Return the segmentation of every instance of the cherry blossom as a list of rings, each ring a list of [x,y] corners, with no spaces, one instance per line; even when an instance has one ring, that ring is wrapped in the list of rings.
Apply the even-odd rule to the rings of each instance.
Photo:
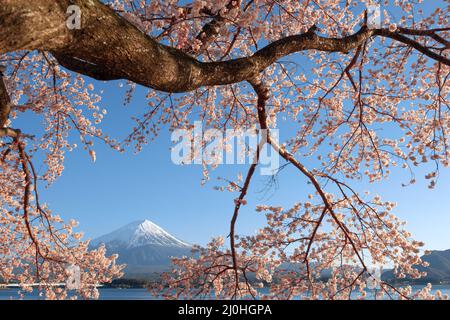
[[[253,235],[240,235],[235,232],[241,206],[251,207],[246,199],[258,165],[260,149],[247,151],[256,161],[233,181],[223,177],[216,189],[233,193],[234,211],[230,213],[230,234],[215,238],[205,247],[196,247],[192,256],[173,259],[173,271],[163,275],[161,283],[153,288],[153,293],[168,298],[192,298],[333,299],[349,299],[357,291],[361,299],[367,296],[367,279],[372,276],[369,266],[392,264],[398,278],[418,278],[425,275],[419,271],[422,242],[415,240],[395,214],[395,203],[353,188],[358,181],[378,182],[387,179],[393,170],[404,171],[404,188],[424,178],[432,189],[437,185],[440,170],[449,166],[449,39],[449,1],[398,0],[380,7],[380,26],[369,24],[368,7],[379,5],[379,1],[297,0],[195,0],[191,2],[172,0],[110,0],[106,5],[128,22],[122,24],[147,35],[144,39],[169,57],[180,57],[179,63],[206,75],[200,84],[181,86],[188,79],[174,78],[166,85],[133,77],[134,73],[105,66],[99,78],[118,79],[125,92],[124,103],[130,103],[138,84],[147,85],[146,106],[131,116],[136,124],[126,139],[118,141],[103,132],[102,121],[107,115],[89,72],[78,66],[85,62],[77,56],[66,63],[57,52],[17,50],[0,55],[3,79],[9,100],[7,116],[1,125],[0,218],[0,278],[21,283],[63,281],[65,264],[78,264],[83,270],[82,297],[98,297],[93,284],[109,281],[120,274],[121,266],[116,266],[114,257],[105,257],[104,248],[91,252],[79,233],[74,232],[72,223],[63,223],[39,198],[39,184],[52,184],[64,171],[64,159],[79,146],[96,162],[95,143],[102,142],[123,153],[131,147],[137,152],[157,137],[162,128],[191,130],[197,120],[207,129],[228,130],[284,130],[285,140],[279,143],[268,135],[264,142],[286,162],[282,166],[294,167],[300,181],[307,179],[309,188],[290,209],[271,203],[257,205],[255,214],[265,214],[266,226]],[[398,288],[380,280],[377,298],[422,299],[445,299],[442,294],[431,295],[429,285],[416,293],[409,287]],[[17,131],[16,125],[28,112],[43,120],[42,132]],[[43,285],[47,298],[65,298],[68,292]],[[208,182],[217,164],[202,162],[203,184]],[[37,176],[33,166],[36,161],[43,162],[47,170]],[[251,71],[221,72],[240,64]],[[425,177],[416,177],[414,169],[420,166],[428,171]],[[321,279],[324,272],[331,273],[325,282]],[[214,79],[215,74],[224,75],[222,79]]]

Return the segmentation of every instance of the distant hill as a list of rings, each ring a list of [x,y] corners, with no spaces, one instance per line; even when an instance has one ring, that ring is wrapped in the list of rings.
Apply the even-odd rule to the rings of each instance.
[[[417,268],[418,270],[427,272],[427,276],[422,278],[413,280],[409,279],[396,279],[394,275],[392,270],[384,272],[382,278],[388,281],[397,282],[408,281],[418,283],[426,283],[428,282],[437,284],[438,283],[450,283],[450,249],[448,250],[440,251],[436,250],[432,251],[428,254],[422,256],[422,260],[428,262],[430,266],[426,267],[418,266]]]
[[[152,278],[158,273],[169,270],[171,257],[176,257],[189,256],[191,253],[191,245],[176,238],[149,220],[143,220],[134,222],[105,235],[91,241],[91,247],[96,248],[102,244],[106,247],[108,255],[115,254],[119,255],[117,263],[128,265],[125,269],[125,277],[130,278]]]

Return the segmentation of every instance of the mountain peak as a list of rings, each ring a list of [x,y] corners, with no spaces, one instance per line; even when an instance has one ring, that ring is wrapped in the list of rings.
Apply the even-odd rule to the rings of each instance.
[[[124,246],[129,248],[133,248],[142,246],[151,245],[171,246],[178,247],[190,247],[190,245],[176,238],[154,223],[149,220],[145,219],[136,221],[105,235],[93,240],[91,244],[95,246],[103,243],[109,246]]]
[[[131,223],[128,225],[135,225],[136,227],[151,233],[153,232],[157,232],[163,229],[151,221],[146,219],[142,220],[139,220]]]

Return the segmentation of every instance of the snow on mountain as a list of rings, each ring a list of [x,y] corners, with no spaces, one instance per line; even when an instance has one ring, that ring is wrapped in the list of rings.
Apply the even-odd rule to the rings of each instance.
[[[126,276],[135,276],[168,270],[171,262],[172,257],[190,256],[192,247],[191,245],[176,238],[160,227],[148,220],[144,220],[131,223],[112,232],[91,241],[90,245],[92,249],[104,244],[108,255],[115,254],[119,255],[117,262],[120,264],[126,264],[127,266],[125,270]]]
[[[93,240],[91,244],[95,246],[104,243],[105,245],[116,246],[124,246],[127,248],[133,248],[148,245],[174,246],[177,247],[191,247],[190,245],[176,238],[154,223],[148,220],[143,220],[139,221],[136,221],[105,235]]]

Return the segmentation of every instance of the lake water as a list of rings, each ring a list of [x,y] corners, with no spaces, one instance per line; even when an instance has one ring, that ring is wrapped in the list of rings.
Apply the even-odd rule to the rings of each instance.
[[[152,296],[147,289],[135,288],[137,289],[128,289],[106,288],[99,288],[100,296],[100,300],[153,300]],[[0,300],[18,299],[18,288],[9,288],[7,289],[0,289]],[[24,300],[35,300],[42,299],[35,290],[33,293],[27,294],[25,295]]]
[[[106,288],[100,288],[100,300],[152,300],[154,299],[149,292],[145,289],[128,289]],[[16,299],[19,297],[17,288],[10,288],[6,289],[0,289],[0,300]],[[448,294],[450,297],[450,285],[434,285],[432,291],[440,290],[444,294]],[[41,299],[36,292],[25,295],[25,300],[34,300]],[[418,290],[424,286],[413,286],[413,289]]]

